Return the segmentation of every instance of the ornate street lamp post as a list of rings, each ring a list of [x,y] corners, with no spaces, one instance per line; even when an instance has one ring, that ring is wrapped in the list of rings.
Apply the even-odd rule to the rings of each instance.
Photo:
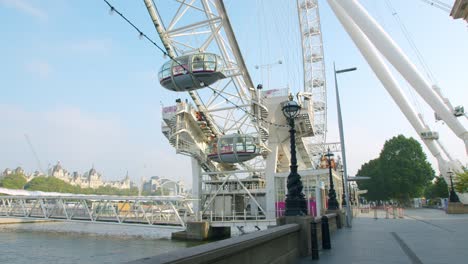
[[[347,203],[346,202],[345,187],[344,170],[342,170],[344,169],[340,170],[342,178],[342,207],[346,207]]]
[[[296,133],[294,120],[298,115],[300,111],[301,107],[294,101],[290,94],[289,101],[282,108],[282,112],[287,119],[290,127],[290,140],[291,158],[290,173],[287,179],[287,187],[288,191],[286,199],[286,208],[285,215],[288,216],[307,215],[307,207],[305,197],[303,193],[302,194],[303,187],[300,176],[297,172],[296,146],[295,137],[295,133]]]
[[[459,198],[454,189],[454,187],[452,178],[453,172],[451,171],[446,172],[449,174],[450,179],[451,189],[449,195],[449,201],[452,202],[460,202]]]
[[[328,209],[331,210],[337,210],[339,209],[339,205],[337,200],[336,197],[336,193],[334,189],[333,177],[332,174],[331,157],[335,155],[329,151],[331,150],[329,149],[328,148],[328,153],[324,156],[327,156],[328,160],[329,170],[329,180],[330,184],[328,195]]]

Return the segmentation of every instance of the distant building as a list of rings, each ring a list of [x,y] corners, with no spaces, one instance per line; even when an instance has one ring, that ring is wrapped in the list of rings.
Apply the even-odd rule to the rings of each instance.
[[[26,174],[23,175],[26,177],[27,182],[31,181],[33,178],[41,176],[45,176],[45,174],[43,174],[43,173],[36,170],[34,173]]]
[[[66,169],[64,169],[59,160],[59,162],[50,169],[48,174],[50,177],[54,177],[72,185],[81,187],[82,188],[91,188],[96,189],[102,186],[108,186],[119,189],[128,189],[136,185],[132,182],[131,182],[129,177],[128,172],[123,180],[119,181],[109,181],[107,182],[102,180],[102,175],[95,170],[94,166],[88,171],[81,175],[76,171],[70,174]],[[2,176],[6,176],[14,173],[17,174],[21,174],[25,175],[28,182],[36,177],[41,176],[47,176],[42,173],[38,171],[28,174],[20,167],[17,167],[14,171],[8,168],[5,169],[1,175]]]
[[[152,176],[148,181],[144,181],[143,184],[143,191],[150,193],[157,193],[161,195],[181,195],[185,193],[185,189],[184,184],[182,181],[174,181],[169,179],[161,178],[158,176]]]
[[[104,186],[109,186],[114,188],[123,189],[129,189],[134,186],[133,185],[129,178],[128,171],[127,172],[126,177],[121,181],[112,181],[106,182],[105,181]]]
[[[14,172],[15,174],[19,174],[24,175],[25,173],[24,169],[20,168],[22,167],[17,167]]]
[[[50,175],[53,177],[57,178],[66,182],[70,183],[69,176],[69,175],[67,171],[63,169],[59,161],[55,166],[53,166],[52,170]]]
[[[143,191],[148,192],[154,193],[160,187],[159,176],[152,176],[148,181],[144,181],[143,184]]]
[[[104,184],[101,179],[101,174],[100,174],[94,169],[94,165],[89,171],[87,174],[85,172],[85,178],[87,178],[87,187],[95,189],[100,187],[104,185]]]
[[[4,176],[2,177],[7,176],[13,173],[13,171],[11,169],[7,168],[3,171],[2,176]]]

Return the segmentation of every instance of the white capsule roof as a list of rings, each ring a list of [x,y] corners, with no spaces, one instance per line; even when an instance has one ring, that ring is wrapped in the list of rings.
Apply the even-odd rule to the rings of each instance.
[[[217,81],[226,77],[224,72],[225,66],[223,59],[218,55],[210,53],[195,53],[197,54],[184,55],[176,58],[175,60],[171,60],[165,63],[161,68],[159,72],[159,79],[160,83],[163,87],[172,91],[189,91],[203,88],[216,82]]]
[[[249,135],[233,134],[221,136],[216,140],[209,146],[207,150],[207,154],[208,158],[216,162],[223,163],[237,163],[247,161],[252,159],[259,155],[260,155],[260,148],[257,146],[255,137]]]

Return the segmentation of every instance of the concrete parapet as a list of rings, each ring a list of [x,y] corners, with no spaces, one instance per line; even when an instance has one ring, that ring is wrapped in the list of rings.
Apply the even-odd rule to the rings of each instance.
[[[311,223],[315,219],[311,216],[285,216],[285,224],[297,224],[300,226],[300,230],[298,238],[299,252],[300,256],[306,256],[311,254],[311,241],[310,237],[311,231]]]
[[[335,219],[336,224],[336,228],[340,229],[340,228],[344,227],[346,221],[345,216],[345,211],[343,210],[337,209],[339,210],[327,210],[326,212],[327,216],[330,218],[332,217],[330,216],[327,215],[331,214],[336,214]]]
[[[298,224],[288,224],[265,230],[211,243],[159,255],[130,262],[129,263],[135,264],[158,263],[162,264],[167,263],[190,264],[204,263],[225,264],[237,263],[248,264],[252,263],[259,264],[273,263],[278,264],[284,264],[296,262],[299,256],[299,247],[298,243],[299,239],[300,227]]]
[[[460,202],[456,203],[450,202],[448,204],[447,210],[447,214],[468,214],[468,205],[466,205]]]
[[[303,257],[311,254],[312,243],[311,234],[311,226],[312,222],[317,223],[317,231],[316,229],[317,240],[320,241],[319,246],[320,250],[322,247],[323,235],[323,231],[321,225],[321,217],[301,216],[284,216],[277,219],[278,225],[282,225],[294,223],[299,224],[301,230],[298,237],[299,249],[300,256]],[[344,223],[343,220],[344,212],[340,210],[337,210],[327,214],[329,230],[330,235],[336,232],[338,227],[337,222]]]
[[[329,228],[330,234],[332,234],[336,232],[338,228],[338,223],[340,220],[340,218],[338,214],[334,213],[328,213],[326,215],[328,219]]]

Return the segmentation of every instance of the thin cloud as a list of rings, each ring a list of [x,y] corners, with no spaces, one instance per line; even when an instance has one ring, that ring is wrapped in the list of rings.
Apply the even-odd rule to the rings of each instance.
[[[47,78],[52,74],[53,70],[50,64],[46,62],[42,61],[33,61],[26,64],[25,67],[28,72],[41,78]]]
[[[41,9],[32,5],[27,1],[23,0],[0,0],[0,4],[17,10],[23,13],[31,16],[41,20],[47,20],[48,16],[46,12],[45,12]]]
[[[89,169],[92,163],[99,163],[101,172],[107,172],[122,169],[118,166],[112,166],[114,160],[125,160],[125,153],[131,145],[126,143],[127,139],[126,130],[115,116],[101,115],[85,112],[78,108],[68,107],[58,107],[57,109],[41,111],[30,111],[15,105],[0,105],[0,122],[8,125],[2,132],[0,139],[0,168],[13,167],[23,164],[28,171],[33,171],[38,168],[32,158],[31,151],[25,143],[24,134],[28,135],[32,140],[43,166],[49,163],[53,164],[58,160],[68,164],[68,169],[82,171]],[[107,173],[106,178],[119,178],[117,173]]]
[[[167,142],[159,142],[157,138],[153,139],[154,130],[149,135],[147,130],[143,131],[133,128],[116,114],[108,114],[88,112],[78,107],[66,106],[57,106],[57,108],[32,111],[22,106],[0,103],[0,124],[5,124],[0,135],[0,172],[7,168],[14,168],[21,165],[28,173],[39,169],[33,154],[25,139],[24,134],[28,135],[44,169],[53,166],[59,159],[67,170],[83,172],[90,169],[93,163],[105,180],[121,180],[128,169],[131,180],[139,181],[143,176],[147,178],[156,175],[166,177],[176,180],[183,179],[187,185],[190,185],[191,177],[190,159],[185,156],[175,154],[175,150]]]

